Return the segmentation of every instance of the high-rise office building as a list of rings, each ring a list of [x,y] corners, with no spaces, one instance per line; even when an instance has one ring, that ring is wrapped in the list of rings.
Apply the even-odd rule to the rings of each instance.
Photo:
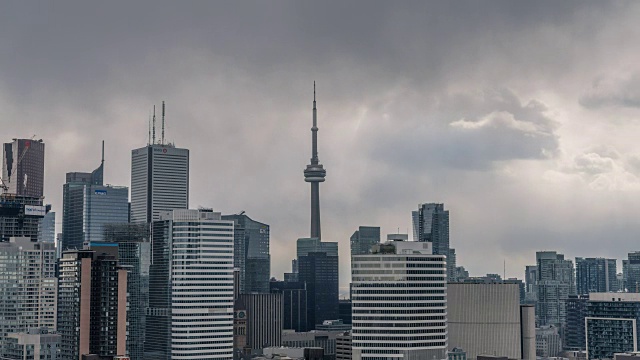
[[[635,251],[628,253],[628,259],[623,260],[623,276],[625,284],[626,290],[630,292],[640,293],[640,251]]]
[[[321,239],[320,208],[319,183],[325,181],[326,171],[320,163],[318,157],[317,134],[318,129],[317,124],[316,93],[315,95],[315,82],[314,82],[313,117],[313,124],[311,129],[312,133],[312,156],[309,165],[305,168],[304,173],[305,181],[311,183],[311,226],[310,237],[313,238]]]
[[[129,307],[127,313],[127,341],[126,346],[128,355],[131,360],[142,360],[144,356],[144,349],[146,316],[145,312],[148,307],[149,283],[149,273],[151,250],[149,235],[148,224],[136,224],[124,223],[122,224],[105,224],[104,229],[104,241],[118,243],[118,255],[119,265],[127,270],[127,290]]]
[[[62,235],[62,250],[73,249],[82,249],[84,245],[93,242],[103,241],[104,226],[108,224],[129,222],[128,188],[119,186],[103,185],[104,177],[104,142],[101,165],[92,172],[71,172],[66,174],[66,182],[63,186],[63,212]]]
[[[387,358],[424,359],[445,359],[447,350],[447,304],[446,261],[445,256],[432,254],[431,243],[423,242],[392,241],[385,244],[375,245],[371,254],[352,256],[352,300],[353,312],[352,335],[352,356],[354,360]]]
[[[575,257],[576,285],[576,290],[578,295],[585,295],[594,292],[613,292],[618,291],[616,275],[617,274],[616,259],[594,258],[589,258]]]
[[[305,256],[312,252],[323,252],[330,256],[338,256],[338,242],[325,242],[321,241],[317,238],[299,238],[296,243],[297,249],[296,251],[298,260],[295,266],[299,266],[299,259],[301,256]]]
[[[190,210],[182,209],[159,213],[160,220],[152,223],[152,255],[149,278],[149,308],[146,319],[145,359],[171,360],[186,359],[231,359],[233,354],[234,306],[233,222],[220,219],[222,214],[208,210]]]
[[[269,346],[280,346],[282,342],[283,318],[283,298],[281,293],[261,294],[257,293],[255,294],[240,294],[240,300],[245,306],[247,319],[246,324],[246,335],[247,347],[253,351],[262,349]]]
[[[175,147],[171,144],[152,144],[142,148],[132,150],[131,187],[131,222],[140,222],[147,223],[159,220],[161,212],[177,209],[187,209],[189,204],[189,150]]]
[[[62,244],[63,250],[72,249],[82,249],[84,245],[90,242],[96,242],[103,241],[104,226],[113,223],[126,223],[129,219],[128,188],[124,187],[89,183],[77,176],[80,173],[67,173],[67,183],[63,185],[63,207]]]
[[[585,321],[586,359],[611,359],[617,353],[637,351],[640,317],[640,295],[636,293],[590,293],[587,308],[587,314]]]
[[[333,320],[338,319],[339,279],[338,256],[330,256],[325,252],[311,252],[298,258],[298,281],[306,283],[309,299],[307,308],[308,312],[308,324],[310,328],[315,328],[315,324],[320,324],[326,320]]]
[[[449,283],[447,287],[448,334],[449,338],[448,345],[450,352],[455,348],[461,348],[465,350],[469,358],[475,358],[479,355],[486,354],[492,354],[498,356],[505,356],[511,359],[524,359],[535,360],[535,316],[533,306],[520,306],[520,288],[518,283],[494,282],[483,283]]]
[[[223,215],[222,220],[229,220],[234,222],[234,266],[239,269],[239,290],[241,294],[248,293],[269,293],[270,269],[269,235],[270,231],[269,225],[253,220],[243,213],[234,215]]]
[[[555,325],[561,332],[566,324],[566,310],[565,303],[569,296],[576,293],[575,286],[575,278],[573,264],[571,260],[565,260],[564,255],[556,253],[555,251],[541,251],[536,253],[538,276],[536,284],[536,292],[537,296],[536,311],[539,325]]]
[[[351,251],[351,255],[357,255],[366,254],[370,252],[373,245],[380,243],[380,227],[360,226],[353,234],[350,239]]]
[[[297,332],[303,332],[311,330],[308,324],[308,314],[307,305],[309,301],[306,282],[304,282],[270,281],[270,289],[271,293],[278,293],[282,294],[283,302],[283,329],[295,330]]]
[[[11,237],[28,237],[34,242],[38,241],[40,226],[42,219],[50,208],[42,205],[42,198],[36,197],[22,196],[5,193],[0,195],[0,241],[8,242]]]
[[[11,334],[27,333],[31,330],[44,328],[52,332],[56,329],[57,295],[57,280],[55,276],[55,265],[56,261],[54,244],[38,242],[34,242],[29,238],[24,237],[20,238],[12,238],[7,242],[0,242],[0,286],[0,358],[8,358],[11,352],[8,345],[11,341],[7,338]]]
[[[535,287],[537,280],[538,277],[537,272],[537,266],[533,265],[527,265],[525,269],[525,291],[528,293],[534,293],[535,291]]]
[[[48,211],[45,215],[41,220],[39,224],[38,235],[38,241],[51,243],[55,243],[55,239],[56,235],[55,229],[56,213],[53,211]],[[50,205],[45,206],[50,209],[51,205]]]
[[[86,355],[95,355],[105,357],[123,356],[127,355],[126,343],[127,331],[127,270],[118,264],[118,245],[113,243],[90,243],[87,249],[65,251],[60,261],[60,268],[58,298],[58,332],[61,336],[60,351],[61,359],[68,360],[81,359]]]
[[[3,150],[3,165],[2,178],[5,186],[7,186],[7,193],[22,196],[37,198],[43,198],[44,178],[44,165],[45,145],[42,140],[20,139],[13,139],[12,143],[4,143]]]
[[[417,220],[417,224],[413,224],[414,230],[417,229],[418,241],[423,242],[428,242],[432,243],[433,254],[442,255],[447,256],[447,274],[449,279],[454,279],[456,266],[455,255],[455,250],[450,248],[449,229],[449,211],[444,209],[444,204],[432,203],[419,204]],[[412,212],[413,220],[417,219]]]

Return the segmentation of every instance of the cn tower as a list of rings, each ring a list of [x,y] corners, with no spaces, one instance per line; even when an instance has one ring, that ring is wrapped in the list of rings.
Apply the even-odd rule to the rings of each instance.
[[[323,167],[323,165],[319,163],[317,147],[317,133],[318,129],[317,124],[317,117],[315,85],[315,80],[314,82],[313,116],[313,125],[311,129],[312,133],[312,156],[309,164],[304,171],[305,181],[311,183],[311,233],[310,237],[321,239],[320,211],[319,188],[319,183],[325,181],[326,171]]]

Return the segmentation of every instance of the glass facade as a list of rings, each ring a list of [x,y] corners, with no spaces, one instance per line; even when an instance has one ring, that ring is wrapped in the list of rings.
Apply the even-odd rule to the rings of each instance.
[[[358,230],[354,232],[350,239],[351,251],[351,255],[359,255],[366,254],[370,253],[372,246],[380,242],[380,228],[378,227],[360,226]]]

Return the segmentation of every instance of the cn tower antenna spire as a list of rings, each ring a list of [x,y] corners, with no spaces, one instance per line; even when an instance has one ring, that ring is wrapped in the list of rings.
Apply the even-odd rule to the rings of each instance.
[[[317,120],[316,93],[315,82],[314,80],[312,117],[313,121],[311,130],[312,132],[312,156],[309,164],[304,171],[305,181],[311,183],[311,237],[321,239],[320,216],[319,182],[325,182],[326,171],[319,162],[318,153],[317,131],[318,133]]]

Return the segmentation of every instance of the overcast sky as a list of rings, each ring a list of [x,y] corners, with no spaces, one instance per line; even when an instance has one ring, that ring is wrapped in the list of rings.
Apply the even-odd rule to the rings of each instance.
[[[45,196],[60,216],[65,172],[93,170],[100,162],[100,140],[106,141],[105,183],[130,185],[130,150],[147,144],[149,111],[165,99],[167,106],[167,139],[191,150],[191,207],[206,206],[225,213],[244,211],[253,218],[271,225],[272,274],[280,279],[295,255],[295,239],[309,235],[309,187],[302,175],[310,157],[312,84],[317,81],[320,160],[327,170],[326,182],[321,185],[322,240],[340,242],[341,288],[349,289],[349,237],[360,224],[382,226],[382,234],[411,231],[411,211],[423,202],[443,202],[450,211],[451,245],[457,249],[458,261],[474,275],[502,272],[505,259],[507,275],[522,278],[525,265],[535,263],[535,250],[557,250],[569,256],[625,257],[628,251],[640,250],[640,48],[640,3],[631,1],[504,1],[451,2],[327,1],[197,2],[1,2],[0,7],[0,132],[3,141],[35,135],[46,142]]]

